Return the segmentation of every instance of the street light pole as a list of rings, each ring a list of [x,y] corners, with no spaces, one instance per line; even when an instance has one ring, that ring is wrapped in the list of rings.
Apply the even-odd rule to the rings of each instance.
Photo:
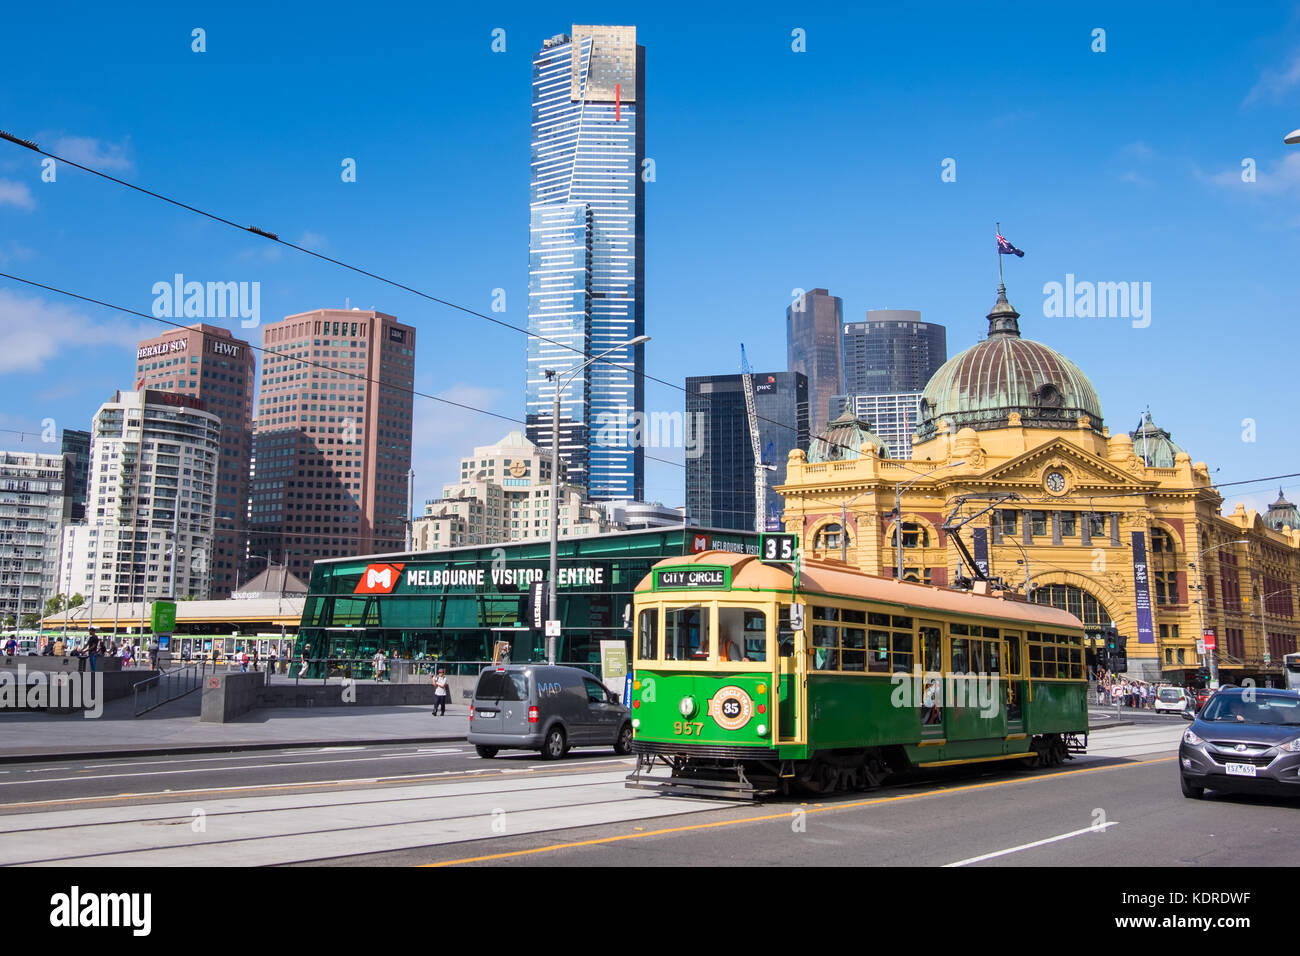
[[[907,483],[895,482],[895,521],[896,557],[895,580],[902,581],[903,544],[902,529],[901,491],[910,487],[922,478],[927,477],[944,468],[953,467],[965,464],[964,460],[946,463],[921,474]]]
[[[552,416],[552,441],[550,497],[550,541],[548,589],[549,621],[559,621],[557,584],[558,566],[558,486],[559,454],[558,450],[561,396],[565,387],[585,368],[604,357],[625,348],[642,344],[650,340],[650,336],[640,335],[612,347],[588,359],[583,363],[572,368],[564,379],[560,379],[558,370],[544,369],[544,375],[555,382]],[[556,637],[548,635],[546,639],[547,664],[556,664]]]

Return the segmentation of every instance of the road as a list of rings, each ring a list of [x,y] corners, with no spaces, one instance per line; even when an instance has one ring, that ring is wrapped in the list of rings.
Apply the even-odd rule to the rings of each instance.
[[[1186,800],[1179,792],[1174,754],[1184,723],[1159,719],[1093,733],[1089,753],[1058,769],[1039,771],[969,768],[937,773],[872,792],[808,801],[786,799],[739,805],[666,797],[623,788],[631,762],[605,751],[576,751],[559,763],[520,753],[481,761],[466,744],[345,747],[204,756],[14,764],[0,768],[0,864],[249,865],[317,864],[621,865],[682,866],[705,860],[742,865],[840,864],[893,866],[1146,865],[1289,865],[1300,856],[1294,802],[1213,795],[1204,801]]]

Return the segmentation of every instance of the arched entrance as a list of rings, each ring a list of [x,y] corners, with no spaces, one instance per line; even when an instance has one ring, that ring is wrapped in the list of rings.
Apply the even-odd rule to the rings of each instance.
[[[1056,583],[1039,585],[1032,593],[1031,598],[1035,603],[1052,606],[1067,611],[1080,619],[1083,623],[1086,631],[1085,648],[1085,657],[1089,672],[1094,671],[1097,665],[1097,648],[1104,646],[1107,629],[1115,626],[1112,617],[1103,603],[1087,591],[1072,585]]]

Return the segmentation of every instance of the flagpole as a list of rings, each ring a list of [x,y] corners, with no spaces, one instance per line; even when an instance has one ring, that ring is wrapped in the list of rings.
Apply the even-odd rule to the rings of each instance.
[[[997,251],[999,278],[999,286],[1004,288],[1002,260],[1003,256],[1000,247],[1000,243],[995,241],[995,246],[997,246]],[[1000,236],[1000,222],[995,222],[996,236]]]

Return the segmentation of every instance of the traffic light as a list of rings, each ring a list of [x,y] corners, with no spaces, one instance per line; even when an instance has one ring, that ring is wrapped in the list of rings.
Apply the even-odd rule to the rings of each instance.
[[[1107,645],[1111,671],[1115,673],[1127,673],[1126,637],[1118,634],[1116,628],[1109,628],[1107,634]]]

